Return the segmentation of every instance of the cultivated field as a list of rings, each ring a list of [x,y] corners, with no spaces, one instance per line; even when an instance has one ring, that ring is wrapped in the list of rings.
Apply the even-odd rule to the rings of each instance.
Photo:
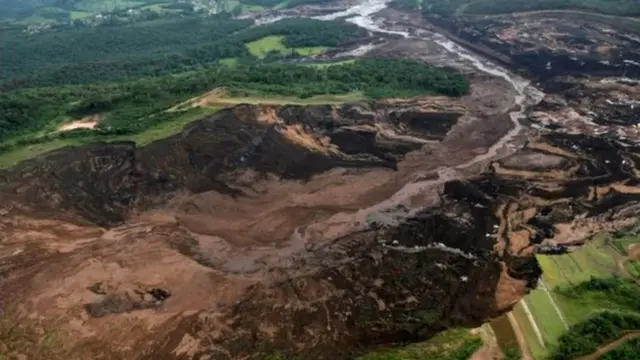
[[[615,238],[611,235],[600,234],[593,239],[588,244],[574,252],[563,255],[539,255],[538,259],[544,273],[537,289],[533,291],[515,307],[513,313],[519,328],[527,342],[528,351],[536,359],[547,359],[558,345],[558,341],[568,328],[584,321],[591,316],[606,310],[613,310],[625,312],[636,312],[638,307],[631,303],[625,303],[606,291],[594,289],[572,296],[572,290],[593,278],[606,279],[615,276],[625,279],[636,277],[640,271],[637,260],[629,260],[629,253],[635,253],[634,247],[640,242],[640,237],[634,236]],[[527,308],[531,316],[527,316]]]

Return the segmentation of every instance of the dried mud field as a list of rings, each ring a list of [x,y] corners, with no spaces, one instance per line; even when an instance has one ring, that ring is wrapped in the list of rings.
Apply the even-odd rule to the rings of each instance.
[[[261,359],[280,354],[313,359],[347,359],[381,345],[426,339],[441,330],[459,326],[476,326],[506,313],[537,284],[540,272],[535,253],[577,245],[598,231],[618,228],[635,220],[640,209],[639,89],[636,62],[637,39],[625,32],[609,32],[606,24],[577,28],[552,16],[523,21],[506,17],[479,20],[461,30],[447,24],[416,21],[409,32],[404,24],[412,16],[385,9],[385,1],[369,1],[356,10],[308,10],[308,16],[341,15],[380,35],[380,42],[363,50],[363,56],[403,56],[458,69],[469,76],[473,91],[461,98],[424,97],[317,106],[236,105],[187,126],[182,133],[137,149],[134,143],[97,144],[53,152],[0,173],[0,324],[17,323],[13,328],[0,327],[0,350],[18,358],[77,359]],[[555,28],[542,38],[522,35],[537,33],[536,27]],[[586,63],[569,72],[559,59]],[[475,48],[463,48],[474,37]]]

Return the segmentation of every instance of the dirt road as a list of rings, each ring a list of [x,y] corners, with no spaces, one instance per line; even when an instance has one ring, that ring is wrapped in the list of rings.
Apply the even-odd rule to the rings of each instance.
[[[601,346],[593,353],[589,355],[581,357],[576,360],[596,360],[605,354],[615,349],[624,344],[628,341],[633,339],[640,338],[640,331],[633,331],[616,340],[605,345]]]
[[[529,348],[528,348],[526,340],[512,312],[511,311],[508,315],[509,321],[516,335],[517,340],[520,347],[521,352],[522,356],[522,360],[532,360],[534,359],[530,352]]]

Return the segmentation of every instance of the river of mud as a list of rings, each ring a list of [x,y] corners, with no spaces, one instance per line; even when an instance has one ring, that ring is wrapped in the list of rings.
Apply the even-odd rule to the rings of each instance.
[[[378,224],[395,225],[400,221],[414,215],[420,210],[421,206],[411,207],[410,200],[431,188],[439,186],[457,177],[460,170],[495,157],[499,154],[504,157],[516,151],[516,146],[506,146],[511,142],[521,133],[523,129],[520,121],[529,107],[536,104],[544,97],[543,93],[530,86],[530,82],[489,61],[471,53],[439,33],[429,33],[422,31],[418,34],[411,34],[408,30],[387,25],[382,17],[374,19],[374,14],[386,9],[390,0],[365,0],[345,10],[313,17],[320,20],[328,20],[343,19],[375,33],[381,33],[435,42],[452,57],[452,62],[461,61],[469,64],[479,72],[491,75],[505,80],[512,86],[516,93],[513,100],[514,110],[509,114],[514,127],[485,152],[464,163],[451,168],[447,167],[441,167],[436,170],[437,178],[421,181],[417,181],[408,183],[386,200],[370,207],[362,209],[354,214],[337,213],[323,224],[323,229],[332,224],[342,224],[351,223],[349,231],[341,231],[336,237],[343,236],[350,232],[366,230],[372,223]],[[369,44],[364,44],[365,51],[355,53],[363,53],[376,47]],[[296,238],[300,236],[301,231],[296,231]],[[404,251],[416,251],[412,248]],[[403,250],[397,247],[393,248],[397,250]]]
[[[226,230],[211,225],[211,220],[200,219],[199,215],[179,215],[180,221],[200,243],[210,249],[204,256],[222,270],[237,273],[255,272],[275,264],[286,267],[292,257],[305,256],[305,249],[312,249],[328,244],[342,237],[378,226],[396,226],[425,208],[437,205],[442,188],[446,182],[464,177],[465,170],[498,157],[508,156],[517,150],[517,142],[524,129],[520,121],[531,106],[541,100],[544,94],[529,85],[528,81],[491,62],[468,51],[440,34],[423,31],[415,33],[396,25],[391,25],[378,13],[386,8],[390,0],[364,0],[355,6],[328,14],[319,10],[313,18],[321,20],[343,19],[366,29],[373,33],[386,34],[397,39],[401,38],[434,43],[439,47],[439,52],[446,53],[452,67],[471,69],[480,77],[492,76],[505,84],[496,87],[488,86],[488,91],[495,93],[512,93],[514,98],[505,100],[509,105],[505,109],[511,109],[508,118],[494,118],[498,123],[513,122],[501,125],[507,130],[502,137],[494,139],[480,152],[461,160],[445,159],[447,150],[439,150],[443,154],[435,155],[428,150],[418,151],[400,164],[400,169],[394,174],[374,172],[370,175],[376,177],[365,182],[360,178],[352,178],[361,185],[356,189],[351,189],[348,198],[353,198],[346,208],[338,208],[326,217],[318,216],[312,221],[301,222],[295,219],[297,215],[285,215],[286,208],[279,210],[277,216],[287,216],[288,225],[296,224],[293,229],[283,225],[279,232],[293,230],[285,236],[289,238],[275,247],[270,244],[255,244],[251,246],[238,246]],[[440,250],[465,256],[464,252],[438,242],[428,246],[405,248],[397,244],[387,244],[390,250],[409,252],[425,251],[436,247]],[[341,195],[341,185],[335,183],[335,175],[327,174],[326,179],[322,176],[312,180],[309,184],[327,182],[335,184],[326,192],[325,197],[334,198]],[[319,199],[319,194],[295,195],[292,201],[297,202],[306,197],[305,207],[312,208],[329,206]],[[274,22],[288,16],[269,14],[257,20],[258,23]],[[364,44],[355,51],[361,54],[385,45]],[[280,186],[270,184],[270,192],[278,194]],[[256,226],[261,228],[263,219],[255,219]],[[238,203],[231,203],[230,208],[239,208]],[[460,146],[455,139],[454,143],[446,146]],[[484,96],[474,95],[479,98],[484,102]],[[477,115],[470,111],[470,117]]]

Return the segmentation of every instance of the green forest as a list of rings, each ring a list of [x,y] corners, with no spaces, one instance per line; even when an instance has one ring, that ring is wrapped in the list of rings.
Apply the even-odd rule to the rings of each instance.
[[[634,280],[615,276],[607,278],[593,278],[576,286],[557,290],[561,295],[585,301],[598,301],[605,300],[616,305],[610,311],[596,312],[584,321],[572,326],[565,334],[560,337],[558,346],[550,357],[554,360],[572,360],[592,353],[600,346],[618,339],[630,331],[636,331],[640,329],[640,289]],[[628,350],[623,349],[619,350],[624,353]]]
[[[144,21],[95,26],[64,24],[51,27],[46,31],[31,33],[18,26],[5,26],[0,41],[0,54],[3,65],[0,69],[0,153],[70,139],[74,142],[98,141],[145,133],[150,129],[178,124],[216,110],[212,108],[166,111],[171,107],[216,88],[225,88],[227,94],[236,98],[249,97],[265,97],[306,99],[321,95],[357,98],[405,97],[426,94],[461,96],[469,91],[469,83],[458,73],[428,66],[416,61],[372,59],[342,62],[338,65],[311,66],[305,63],[291,64],[291,59],[318,54],[370,36],[366,30],[345,21],[323,21],[311,19],[288,19],[255,27],[252,20],[235,19],[226,12],[204,17],[196,14],[162,17]],[[63,124],[86,116],[100,116],[99,125],[94,129],[57,130]],[[258,6],[260,1],[246,0],[245,5]],[[298,3],[313,3],[317,1],[305,0]]]
[[[635,360],[638,358],[638,354],[640,354],[640,338],[630,340],[621,346],[603,355],[599,360]]]
[[[305,98],[322,94],[341,94],[359,91],[372,98],[387,97],[404,97],[422,94],[436,94],[452,96],[459,96],[469,92],[469,84],[461,74],[428,66],[416,61],[369,59],[332,66],[318,67],[299,65],[267,64],[241,64],[233,67],[217,66],[204,70],[175,75],[143,78],[133,81],[94,85],[46,87],[16,90],[0,94],[0,142],[4,142],[5,150],[14,146],[50,138],[27,138],[17,142],[5,142],[15,136],[40,130],[53,123],[94,114],[107,114],[98,129],[98,133],[106,135],[136,133],[165,120],[172,114],[156,115],[177,103],[217,87],[226,87],[235,93],[269,94]],[[51,136],[70,136],[57,133]]]
[[[18,29],[8,31],[0,39],[0,52],[3,66],[0,70],[0,90],[10,90],[28,87],[51,86],[67,84],[86,84],[124,80],[182,72],[209,66],[222,59],[235,58],[245,62],[257,61],[246,48],[245,43],[272,35],[285,36],[284,44],[290,47],[311,47],[315,46],[336,47],[344,43],[368,35],[365,31],[353,24],[336,21],[324,21],[308,19],[291,19],[251,28],[252,20],[234,20],[226,13],[208,17],[181,17],[109,27],[108,26],[68,28],[36,34],[25,33]]]

